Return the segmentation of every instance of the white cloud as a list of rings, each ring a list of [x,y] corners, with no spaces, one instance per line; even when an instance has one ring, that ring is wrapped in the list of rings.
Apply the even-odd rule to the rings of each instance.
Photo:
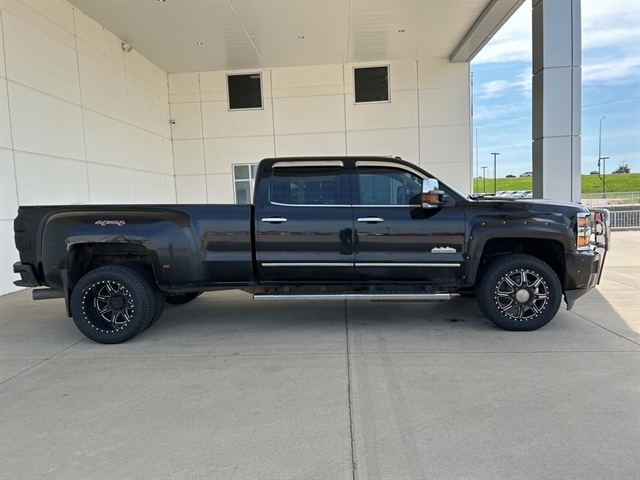
[[[630,50],[635,51],[637,56],[640,33],[640,3],[636,0],[582,0],[582,37],[583,51],[600,48],[613,48],[621,52]],[[477,56],[474,60],[475,64],[517,61],[531,62],[532,54],[531,38],[532,34],[531,17],[531,2],[527,0]]]
[[[582,77],[583,83],[622,83],[628,81],[640,81],[640,57],[636,56],[629,56],[618,59],[585,62],[582,69]]]
[[[506,80],[502,79],[485,82],[479,85],[478,89],[474,94],[475,97],[483,99],[488,99],[498,97],[508,92],[515,90],[521,92],[526,96],[530,96],[532,79],[530,66],[521,70],[514,79]]]

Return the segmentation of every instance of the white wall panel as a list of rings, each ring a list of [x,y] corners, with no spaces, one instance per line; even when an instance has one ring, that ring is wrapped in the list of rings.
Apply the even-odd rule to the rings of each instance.
[[[345,130],[345,112],[343,95],[336,95],[332,96],[301,97],[289,98],[278,98],[273,100],[275,131],[275,135],[306,133],[338,132]]]
[[[14,83],[9,83],[9,96],[11,108],[11,121],[14,149],[19,150],[76,159],[85,159],[83,126],[82,122],[81,107],[68,102]]]
[[[169,103],[164,101],[161,98],[160,103],[160,113],[161,131],[161,135],[166,138],[171,139],[171,116],[170,107]]]
[[[213,203],[226,204],[234,202],[233,183],[232,174],[216,174],[214,175],[207,175],[206,179],[208,199],[208,203]]]
[[[231,138],[209,139],[205,139],[205,148],[206,170],[208,174],[215,173],[231,173],[233,164],[248,164],[257,163],[264,158],[271,158],[275,155],[274,150],[273,137],[269,136],[261,137],[247,137]]]
[[[419,90],[420,126],[461,125],[470,123],[470,93],[468,88],[457,88],[427,89]]]
[[[175,175],[185,175],[204,174],[205,170],[204,151],[203,140],[198,139],[194,140],[175,140],[173,146]]]
[[[68,3],[61,0],[21,0],[31,8],[39,13],[51,21],[62,27],[70,32],[74,32],[73,8]]]
[[[0,78],[0,148],[12,148],[11,124],[10,122],[9,107],[7,86],[7,82],[4,78]]]
[[[57,158],[41,155],[30,154],[14,151],[16,169],[17,183],[21,205],[59,205],[79,203],[89,203],[89,195],[86,166],[86,162]]]
[[[175,176],[177,200],[178,203],[187,203],[202,204],[207,203],[207,193],[205,175],[194,175],[192,176]]]
[[[460,162],[471,162],[471,149],[469,131],[469,126],[465,125],[459,126],[450,126],[424,127],[420,128],[420,163],[428,170],[430,163],[449,162],[459,163]]]
[[[165,175],[165,188],[166,202],[169,204],[176,203],[177,201],[176,191],[175,178],[173,175]]]
[[[164,163],[162,137],[147,131],[131,126],[131,141],[133,169],[164,174]]]
[[[186,73],[182,74],[174,74],[169,77],[170,103],[177,103],[200,102],[200,87],[198,74]]]
[[[0,77],[6,77],[5,63],[4,50],[4,43],[3,38],[4,34],[3,33],[2,22],[0,22]]]
[[[15,179],[14,159],[12,150],[4,149],[0,149],[0,220],[12,220],[15,218],[18,204],[17,191]]]
[[[129,111],[127,101],[127,89],[125,79],[111,70],[83,55],[79,53],[78,61],[80,76],[80,84],[82,96],[82,104],[85,107],[118,119],[124,122],[129,122]]]
[[[350,94],[345,96],[347,125],[347,130],[369,130],[378,129],[418,127],[418,94],[416,90],[411,91],[401,91],[391,92],[391,102],[375,103],[366,103],[354,104],[354,95]]]
[[[160,204],[167,203],[165,175],[156,173],[138,171],[134,171],[135,199],[136,203]]]
[[[202,108],[203,130],[205,138],[233,137],[248,136],[273,135],[273,123],[271,101],[263,101],[264,109],[248,110],[239,110],[229,111],[226,100],[225,102],[205,102],[201,104]]]
[[[87,43],[116,61],[124,64],[124,53],[121,46],[122,41],[114,35],[84,14],[74,9],[75,30],[77,37],[81,39]]]
[[[122,62],[116,60],[77,37],[76,38],[77,52],[89,58],[95,62],[124,78],[124,66]]]
[[[343,69],[342,65],[325,65],[321,66],[311,66],[288,68],[273,69],[271,73],[272,83],[273,98],[292,97],[300,97],[322,95],[341,95],[344,93],[343,76]]]
[[[92,111],[85,109],[83,113],[84,119],[86,150],[88,162],[92,162],[116,166],[132,168],[131,143],[130,128],[129,124],[120,121]]]
[[[24,21],[6,12],[3,16],[5,54],[7,73],[7,77],[12,80],[75,103],[80,103],[80,95],[77,66],[76,53],[74,49],[41,31]]]
[[[200,84],[200,94],[202,102],[218,101],[223,102],[227,102],[227,91],[226,76],[225,72],[208,72],[199,74]],[[177,90],[175,95],[179,95],[184,92]],[[169,75],[171,83],[171,78],[175,75]],[[170,85],[171,92],[174,92]],[[263,93],[265,89],[263,84]]]
[[[422,166],[430,173],[446,183],[456,188],[464,193],[470,193],[471,189],[472,175],[472,166],[471,162],[462,162],[458,163],[450,162],[443,162],[441,163],[429,163]]]
[[[129,113],[130,123],[138,127],[160,135],[161,134],[160,115],[160,101],[158,97],[141,88],[130,81],[127,80],[127,92]]]
[[[418,76],[419,80],[418,85],[418,89],[451,88],[464,88],[468,90],[470,82],[469,63],[451,63],[446,59],[422,59],[418,61]]]
[[[91,203],[96,204],[130,204],[135,203],[134,176],[133,170],[126,168],[117,167],[106,165],[88,164],[89,189],[91,193]]]
[[[170,104],[171,114],[171,119],[176,122],[171,126],[173,140],[186,139],[192,139],[203,138],[202,127],[202,118],[201,105],[198,103],[191,103],[187,104]]]
[[[281,157],[311,155],[309,154],[331,156],[346,155],[346,134],[341,132],[339,133],[301,134],[293,135],[278,135],[275,137],[276,147],[276,156]]]
[[[379,130],[347,132],[347,149],[348,155],[389,155],[400,156],[404,159],[415,163],[419,163],[419,152],[418,143],[419,141],[418,128],[409,128],[407,129],[397,129]]]
[[[13,237],[13,220],[0,220],[0,266],[2,273],[0,276],[0,294],[4,294],[19,290],[19,288],[13,285],[13,281],[20,279],[19,275],[13,273],[12,269],[12,265],[19,260],[18,252],[15,248]]]
[[[171,140],[166,138],[162,138],[163,151],[164,173],[172,176],[175,174],[174,161],[173,148],[173,144]]]
[[[148,83],[154,87],[152,88],[159,89],[158,80],[158,68],[145,57],[135,50],[124,53],[124,60],[125,68],[131,71]]]
[[[74,49],[75,41],[73,31],[63,27],[51,20],[41,13],[19,0],[1,0],[0,5],[3,10],[3,14],[7,12],[23,20],[54,38],[61,41]]]

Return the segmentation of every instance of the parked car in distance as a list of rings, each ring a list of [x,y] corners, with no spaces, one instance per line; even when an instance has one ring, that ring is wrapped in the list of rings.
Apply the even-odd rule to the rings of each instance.
[[[532,172],[525,172],[519,175],[521,177],[531,177],[533,176]]]
[[[512,174],[508,174],[507,176],[506,174],[506,178],[516,178],[516,176]]]
[[[597,171],[594,170],[590,172],[590,175],[599,175],[600,173],[601,172]]]

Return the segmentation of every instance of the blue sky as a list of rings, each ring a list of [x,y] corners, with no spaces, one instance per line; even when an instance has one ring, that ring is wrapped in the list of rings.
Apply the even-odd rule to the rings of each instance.
[[[599,120],[603,115],[602,155],[611,157],[607,162],[607,174],[623,163],[628,164],[633,172],[640,172],[640,3],[636,0],[582,0],[583,85],[582,98],[582,173],[597,169]],[[516,175],[532,170],[531,161],[531,2],[527,0],[491,41],[472,62],[471,69],[474,75],[474,128],[478,129],[478,149],[480,166],[491,166],[486,175],[493,176],[492,152],[500,152],[498,163],[498,178],[511,173]],[[475,177],[475,148],[474,144],[474,173]]]

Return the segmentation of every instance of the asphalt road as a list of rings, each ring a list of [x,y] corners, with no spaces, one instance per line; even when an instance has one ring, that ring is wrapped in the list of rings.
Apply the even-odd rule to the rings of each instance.
[[[252,303],[250,296],[239,292],[206,294],[187,305],[169,308],[157,325],[128,343],[106,347],[85,339],[65,316],[60,300],[32,302],[28,291],[0,297],[0,478],[8,480],[59,479],[333,479],[557,479],[638,480],[640,470],[640,232],[616,232],[602,285],[577,302],[571,313],[563,309],[549,325],[537,332],[513,333],[500,330],[483,318],[472,299],[456,298],[444,304],[389,303]]]

